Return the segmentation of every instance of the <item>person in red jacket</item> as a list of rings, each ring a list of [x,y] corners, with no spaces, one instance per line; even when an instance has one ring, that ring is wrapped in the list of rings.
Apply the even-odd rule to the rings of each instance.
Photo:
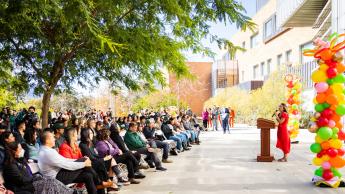
[[[78,134],[76,129],[74,128],[68,128],[66,132],[66,138],[65,136],[66,141],[59,147],[59,154],[65,157],[66,158],[75,159],[79,159],[83,157],[83,156],[79,147],[77,143],[78,138]],[[107,171],[104,165],[102,166],[103,165],[96,163],[98,164],[92,164],[92,167],[95,177],[101,181],[102,181],[102,187],[97,187],[97,189],[101,190],[101,193],[104,193],[104,189],[102,192],[102,189],[106,188],[115,187],[112,181],[110,181],[108,176],[107,175]]]

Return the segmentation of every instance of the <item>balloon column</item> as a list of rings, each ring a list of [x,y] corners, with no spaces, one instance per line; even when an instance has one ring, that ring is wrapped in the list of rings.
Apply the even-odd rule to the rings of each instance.
[[[318,39],[313,42],[316,46],[314,50],[305,50],[303,55],[310,56],[314,56],[318,61],[319,67],[312,74],[312,81],[316,83],[314,86],[317,93],[314,100],[315,106],[315,111],[314,118],[315,122],[309,129],[310,132],[316,133],[315,142],[310,146],[310,150],[317,155],[313,160],[313,164],[320,167],[315,170],[313,181],[316,185],[327,185],[334,188],[338,187],[342,180],[342,175],[338,169],[344,167],[345,161],[343,157],[345,152],[342,140],[345,140],[345,132],[340,118],[345,114],[345,92],[344,87],[345,77],[344,75],[345,67],[343,63],[343,57],[340,51],[345,48],[345,40],[339,43],[338,44],[338,39],[345,36],[345,34],[338,35],[336,33],[331,35],[328,42]]]
[[[289,115],[288,129],[290,133],[290,137],[292,141],[293,140],[298,136],[299,130],[299,121],[301,117],[300,109],[301,99],[301,91],[302,85],[300,81],[297,77],[290,74],[289,74],[285,76],[285,80],[287,83],[287,89],[288,87],[287,94],[287,100]]]

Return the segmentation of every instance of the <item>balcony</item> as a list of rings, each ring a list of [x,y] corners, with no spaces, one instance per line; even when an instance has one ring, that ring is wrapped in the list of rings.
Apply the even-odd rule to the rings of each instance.
[[[318,65],[316,61],[311,61],[300,65],[294,66],[287,66],[285,70],[285,74],[292,74],[298,76],[301,80],[302,86],[303,84],[303,89],[308,89],[313,88],[313,83],[311,79],[311,75],[314,70],[318,67]]]
[[[313,26],[318,17],[325,6],[327,2],[327,0],[277,0],[277,22],[278,26],[287,28],[290,27],[304,27]]]

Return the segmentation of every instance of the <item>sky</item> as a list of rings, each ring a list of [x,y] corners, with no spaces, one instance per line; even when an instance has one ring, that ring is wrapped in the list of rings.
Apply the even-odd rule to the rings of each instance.
[[[210,33],[218,36],[222,38],[231,39],[231,36],[235,34],[238,30],[235,24],[229,25],[230,24],[225,25],[224,23],[211,23],[211,26]],[[246,10],[246,15],[250,17],[254,16],[254,15],[256,11],[256,0],[241,0],[238,2],[241,2]],[[223,53],[224,55],[224,51],[221,51],[218,46],[216,42],[212,43],[208,40],[204,39],[203,42],[204,46],[209,47],[213,52],[217,54],[214,59],[220,59]],[[214,61],[213,59],[209,57],[205,57],[199,54],[194,54],[191,52],[186,52],[185,55],[188,61]]]

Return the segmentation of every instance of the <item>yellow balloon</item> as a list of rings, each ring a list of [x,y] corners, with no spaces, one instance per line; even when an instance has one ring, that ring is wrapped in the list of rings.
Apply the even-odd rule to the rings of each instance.
[[[319,68],[319,70],[324,71],[324,72],[327,71],[328,67],[326,64],[321,64]]]
[[[327,155],[323,155],[321,158],[322,161],[329,161],[330,159],[331,158]]]
[[[313,159],[313,164],[316,166],[321,166],[323,162],[324,161],[320,158],[316,157]]]
[[[323,141],[318,135],[315,137],[315,142],[321,144]]]
[[[318,104],[316,97],[313,99],[313,103],[315,104]]]
[[[344,89],[344,88],[343,84],[337,83],[332,85],[331,84],[331,88],[335,94],[342,94]]]
[[[338,100],[338,102],[341,102],[345,100],[345,95],[342,93],[338,93],[337,95],[336,93]]]
[[[340,149],[342,147],[342,143],[341,140],[337,139],[332,139],[328,142],[330,142],[330,146],[336,149]]]
[[[313,72],[312,75],[312,80],[317,83],[321,82],[325,82],[328,78],[325,72],[326,71],[317,70]]]

